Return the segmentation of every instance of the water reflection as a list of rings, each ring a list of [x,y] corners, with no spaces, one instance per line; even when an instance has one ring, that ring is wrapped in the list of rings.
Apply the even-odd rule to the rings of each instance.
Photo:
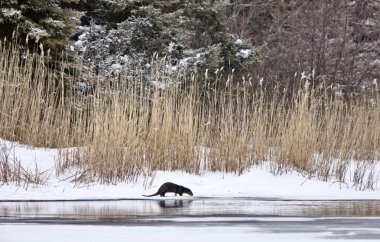
[[[160,200],[162,201],[158,201],[160,207],[164,209],[173,208],[181,208],[188,207],[192,204],[192,200]]]
[[[305,216],[309,217],[326,216],[380,216],[380,202],[368,201],[355,202],[351,201],[343,201],[341,202],[326,202],[313,205],[305,206],[301,206],[302,208],[300,212]]]
[[[371,217],[380,216],[380,201],[270,201],[247,199],[226,199],[196,198],[181,200],[172,199],[158,200],[135,200],[113,201],[93,201],[71,202],[0,202],[0,218],[3,222],[8,219],[49,218],[112,221],[134,221],[162,217],[211,216],[245,216],[249,217],[272,216],[313,217],[361,216]]]

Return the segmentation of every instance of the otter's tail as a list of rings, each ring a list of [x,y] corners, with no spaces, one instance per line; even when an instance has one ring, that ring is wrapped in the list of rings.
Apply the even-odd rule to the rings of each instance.
[[[150,195],[142,195],[145,197],[151,197],[159,195],[158,191],[157,193]]]

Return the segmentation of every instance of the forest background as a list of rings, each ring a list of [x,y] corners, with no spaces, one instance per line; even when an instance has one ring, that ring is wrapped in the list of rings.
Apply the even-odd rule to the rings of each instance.
[[[207,171],[233,172],[240,174],[252,166],[270,160],[273,174],[296,170],[323,180],[336,179],[343,182],[347,179],[347,171],[354,159],[354,185],[361,189],[372,188],[377,180],[376,164],[379,160],[380,122],[378,83],[380,72],[380,3],[375,0],[349,1],[256,0],[164,1],[138,0],[121,1],[113,0],[3,0],[0,4],[0,134],[2,138],[35,146],[63,148],[56,172],[62,172],[71,167],[78,169],[76,180],[87,182],[97,180],[107,183],[133,179],[142,174],[150,174],[157,170],[182,170],[197,174]],[[20,168],[3,154],[0,176],[3,181],[20,179]]]

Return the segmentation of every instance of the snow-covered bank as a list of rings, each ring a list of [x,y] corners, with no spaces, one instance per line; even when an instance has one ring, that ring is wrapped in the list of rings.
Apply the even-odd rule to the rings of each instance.
[[[11,161],[16,160],[20,162],[23,167],[32,171],[37,167],[39,171],[46,171],[45,174],[49,174],[44,185],[30,185],[26,187],[19,187],[12,183],[0,185],[0,200],[46,200],[85,199],[144,198],[142,194],[154,194],[162,183],[170,181],[189,187],[196,197],[247,197],[272,199],[335,200],[347,199],[351,200],[360,199],[380,199],[380,190],[375,183],[374,190],[358,191],[354,189],[350,183],[344,184],[332,181],[326,182],[306,178],[297,172],[275,176],[269,172],[269,165],[265,165],[254,167],[240,176],[232,174],[214,173],[206,173],[202,175],[193,175],[181,172],[171,172],[159,171],[155,173],[154,177],[141,177],[134,183],[120,183],[116,185],[86,184],[76,184],[70,181],[68,174],[57,177],[55,171],[55,165],[58,155],[58,150],[52,149],[33,148],[6,141],[0,141],[0,146],[4,152],[5,146]]]

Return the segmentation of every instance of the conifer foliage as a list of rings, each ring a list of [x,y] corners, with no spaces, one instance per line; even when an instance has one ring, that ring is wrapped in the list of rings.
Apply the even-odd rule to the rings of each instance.
[[[160,58],[165,57],[174,70],[182,69],[213,73],[222,68],[230,74],[233,70],[237,73],[250,72],[254,66],[260,63],[260,51],[252,47],[249,43],[229,33],[224,15],[228,1],[222,0],[217,1],[209,0],[200,1],[194,0],[185,1],[181,0],[98,0],[5,0],[0,2],[0,36],[11,36],[16,29],[23,41],[30,39],[43,43],[45,48],[50,48],[52,52],[60,55],[63,49],[68,50],[70,54],[77,54],[85,67],[96,68],[97,73],[104,75],[125,70],[132,72],[139,66],[149,66],[153,56]],[[166,69],[170,72],[171,68]]]
[[[32,40],[43,43],[46,48],[50,48],[53,53],[59,53],[68,46],[70,41],[76,32],[76,27],[80,24],[80,20],[84,13],[80,9],[83,3],[81,0],[2,0],[0,3],[0,36],[5,36],[10,37],[16,31],[20,37],[21,41]]]
[[[226,10],[226,1],[166,0],[162,1],[144,0],[137,1],[103,0],[97,1],[91,0],[87,2],[89,10],[87,14],[89,24],[83,27],[79,43],[75,46],[87,66],[97,66],[104,72],[113,71],[112,66],[130,70],[142,63],[149,63],[153,55],[161,57],[165,56],[170,64],[176,68],[196,69],[203,74],[207,69],[211,73],[222,67],[227,71],[243,72],[249,70],[260,62],[260,51],[254,48],[246,41],[239,39],[233,35],[229,34],[224,14]]]

